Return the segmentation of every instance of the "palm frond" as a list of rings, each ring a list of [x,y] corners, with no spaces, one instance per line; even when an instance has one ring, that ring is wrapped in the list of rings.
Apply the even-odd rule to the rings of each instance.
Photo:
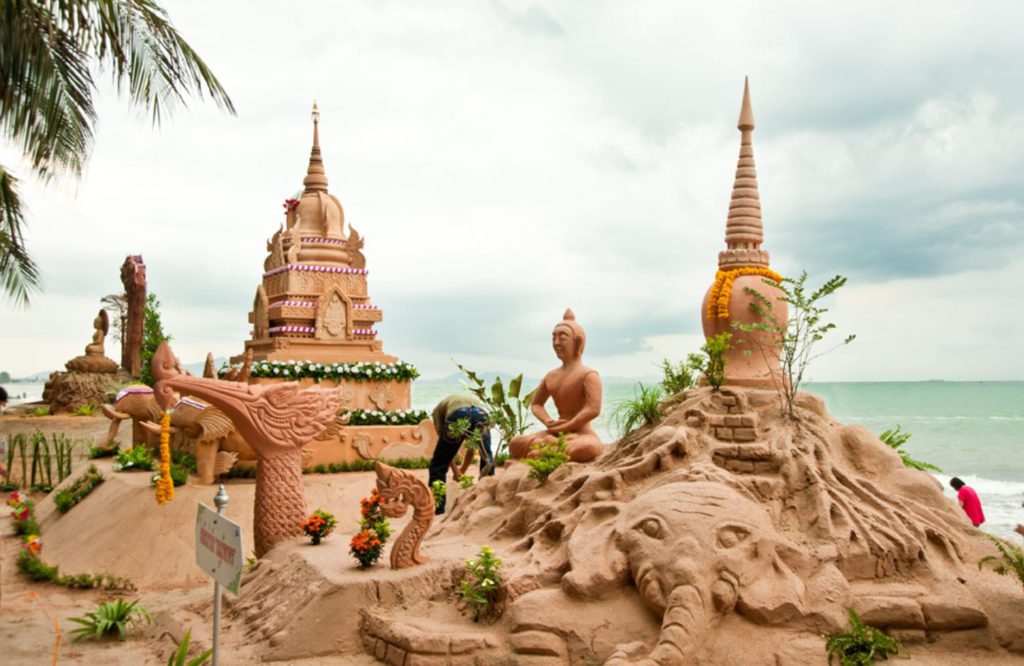
[[[39,290],[41,285],[37,267],[29,255],[23,243],[23,231],[24,221],[21,203],[17,190],[17,180],[0,164],[0,287],[16,305],[28,305],[30,292]]]

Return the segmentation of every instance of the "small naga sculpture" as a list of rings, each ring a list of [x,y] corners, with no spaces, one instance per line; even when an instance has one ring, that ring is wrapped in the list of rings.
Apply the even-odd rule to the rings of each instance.
[[[206,401],[224,412],[256,453],[258,460],[254,515],[254,536],[256,555],[261,556],[280,541],[301,534],[300,524],[305,517],[306,506],[302,478],[302,447],[326,428],[338,413],[340,397],[337,391],[317,388],[299,389],[298,384],[254,385],[181,375],[175,367],[175,358],[168,344],[163,342],[152,359],[156,400],[164,410],[177,401],[174,391],[182,391]]]
[[[585,462],[595,459],[602,453],[603,447],[597,434],[589,424],[601,413],[602,385],[598,372],[582,364],[582,356],[587,336],[571,309],[567,309],[552,333],[552,346],[562,365],[546,375],[535,391],[530,410],[544,426],[545,430],[512,438],[508,450],[514,459],[535,455],[533,445],[555,441],[560,432],[565,434],[567,442],[567,453],[572,461]],[[558,419],[551,418],[544,406],[549,398],[553,399],[558,410]]]
[[[419,546],[431,526],[434,516],[434,502],[432,494],[425,484],[409,472],[389,466],[378,461],[374,466],[377,477],[377,487],[380,500],[379,505],[385,516],[395,519],[404,516],[411,505],[413,509],[413,518],[397,538],[392,547],[390,555],[390,565],[392,569],[406,568],[427,562],[428,558],[419,552]]]

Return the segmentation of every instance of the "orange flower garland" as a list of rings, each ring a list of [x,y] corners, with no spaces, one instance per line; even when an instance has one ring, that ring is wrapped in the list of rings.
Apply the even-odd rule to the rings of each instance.
[[[729,305],[733,284],[737,277],[753,275],[769,279],[781,284],[782,276],[768,268],[760,267],[741,267],[724,271],[719,269],[716,274],[715,281],[709,293],[707,301],[707,318],[712,319],[716,318],[729,319]]]
[[[161,420],[160,449],[160,475],[156,483],[156,501],[161,505],[174,499],[174,486],[170,474],[170,466],[171,460],[169,443],[170,437],[170,411],[165,411]]]

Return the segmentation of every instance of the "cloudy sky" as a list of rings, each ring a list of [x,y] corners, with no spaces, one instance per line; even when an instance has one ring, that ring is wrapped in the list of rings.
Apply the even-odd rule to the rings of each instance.
[[[757,129],[753,136],[772,268],[789,276],[807,269],[814,284],[838,272],[850,280],[830,304],[840,333],[857,333],[856,343],[817,360],[810,374],[816,380],[1024,379],[1024,313],[1019,292],[1024,283],[1024,45],[1019,2],[705,3],[655,2],[194,2],[165,3],[176,25],[219,76],[239,109],[234,118],[199,100],[157,129],[111,91],[102,96],[96,146],[85,178],[52,186],[26,185],[30,247],[44,272],[45,290],[26,312],[0,303],[0,368],[18,376],[59,367],[87,344],[101,296],[120,291],[119,266],[129,252],[143,255],[177,353],[185,362],[240,353],[268,239],[282,219],[282,201],[299,190],[309,156],[311,102],[321,105],[321,137],[330,189],[344,204],[347,220],[366,237],[371,299],[385,310],[380,332],[386,351],[418,365],[428,378],[451,374],[453,358],[479,369],[539,374],[554,364],[549,329],[570,305],[589,334],[587,362],[608,376],[647,376],[661,357],[681,358],[701,344],[699,305],[716,269],[739,144],[736,126],[744,75],[749,74]],[[18,153],[5,146],[0,159],[13,167]]]

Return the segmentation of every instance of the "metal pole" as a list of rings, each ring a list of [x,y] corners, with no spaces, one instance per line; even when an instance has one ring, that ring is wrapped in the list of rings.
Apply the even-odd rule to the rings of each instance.
[[[221,599],[222,595],[219,583],[215,581],[214,588],[214,613],[212,666],[219,666],[219,646],[221,614]],[[222,483],[214,497],[214,501],[218,515],[222,515],[224,507],[226,507],[229,501],[228,495]]]

